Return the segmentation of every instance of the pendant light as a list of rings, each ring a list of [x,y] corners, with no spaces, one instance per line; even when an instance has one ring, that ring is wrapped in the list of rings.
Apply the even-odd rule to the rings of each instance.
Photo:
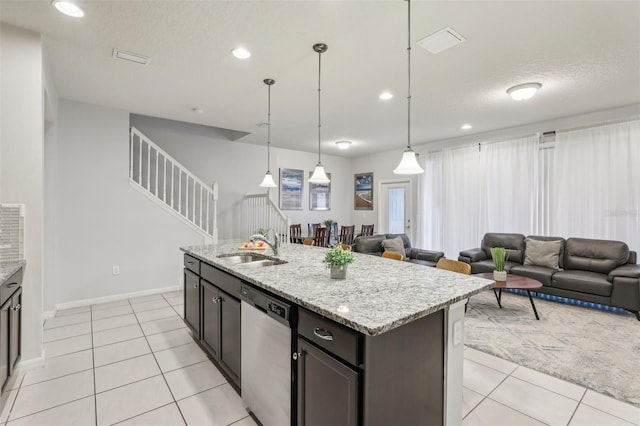
[[[419,164],[416,157],[416,153],[411,148],[410,124],[411,120],[411,35],[410,26],[411,22],[410,15],[410,0],[407,0],[408,6],[408,44],[407,48],[408,62],[408,97],[407,95],[408,107],[407,134],[408,144],[404,151],[401,161],[394,171],[395,174],[417,174],[424,173],[424,169]]]
[[[266,187],[268,188],[277,186],[273,179],[272,175],[269,168],[270,164],[270,114],[270,95],[271,85],[275,84],[275,80],[271,79],[266,79],[262,81],[268,86],[268,122],[267,126],[268,130],[267,153],[268,153],[267,166],[267,171],[262,182],[261,181],[260,187]]]
[[[320,84],[321,80],[321,54],[325,52],[329,47],[323,43],[313,44],[313,50],[319,54],[318,81],[318,162],[315,167],[315,169],[309,181],[311,183],[329,183],[330,181],[321,162],[321,104],[320,102],[321,88]]]

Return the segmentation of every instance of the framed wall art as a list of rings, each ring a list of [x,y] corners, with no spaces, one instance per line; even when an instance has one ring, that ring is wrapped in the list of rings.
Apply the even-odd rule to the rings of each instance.
[[[280,209],[285,210],[302,210],[304,174],[303,170],[289,169],[282,168],[280,171],[280,186],[279,197]]]
[[[331,209],[331,183],[321,183],[323,184],[309,182],[309,189],[310,193],[309,198],[309,210],[325,211]],[[327,172],[327,177],[331,180],[331,174]],[[309,172],[309,177],[312,177],[312,172]]]
[[[354,174],[354,210],[373,210],[373,172],[368,173]]]

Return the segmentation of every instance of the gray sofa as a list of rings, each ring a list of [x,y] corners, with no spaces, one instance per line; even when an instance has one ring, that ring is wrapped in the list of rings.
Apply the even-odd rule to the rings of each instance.
[[[434,267],[439,259],[445,256],[443,252],[425,250],[412,247],[409,237],[405,234],[380,234],[369,236],[360,236],[355,239],[352,246],[354,251],[367,254],[381,256],[385,249],[385,241],[400,237],[403,243],[405,254],[405,261],[422,265]]]
[[[640,267],[637,263],[637,254],[621,241],[591,239],[531,236],[526,237],[521,234],[497,233],[486,233],[479,248],[461,251],[458,260],[471,264],[472,273],[491,272],[494,268],[490,252],[491,247],[504,247],[508,254],[505,270],[512,274],[526,276],[540,281],[544,286],[538,292],[622,308],[633,312],[640,322]]]

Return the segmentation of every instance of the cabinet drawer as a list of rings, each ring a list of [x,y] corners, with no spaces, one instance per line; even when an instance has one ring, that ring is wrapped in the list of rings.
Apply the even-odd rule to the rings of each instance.
[[[22,268],[21,268],[6,280],[2,284],[0,288],[0,305],[2,305],[11,297],[14,292],[20,288],[22,281],[22,276],[23,272]]]
[[[185,253],[184,258],[184,266],[185,268],[190,270],[199,276],[200,272],[200,261],[194,257],[191,256]]]
[[[218,287],[232,296],[238,299],[240,298],[241,280],[202,261],[201,266],[201,277]]]
[[[299,308],[298,333],[319,346],[340,357],[354,365],[358,365],[358,334],[357,332],[318,315],[307,310]]]

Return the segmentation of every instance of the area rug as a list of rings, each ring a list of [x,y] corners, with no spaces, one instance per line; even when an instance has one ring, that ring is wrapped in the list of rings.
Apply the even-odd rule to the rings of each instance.
[[[577,384],[636,406],[640,407],[640,330],[640,322],[631,314],[620,314],[534,298],[540,319],[536,322],[529,300],[526,296],[502,292],[502,310],[498,306],[492,290],[471,297],[465,317],[465,344],[476,349],[570,382]]]

